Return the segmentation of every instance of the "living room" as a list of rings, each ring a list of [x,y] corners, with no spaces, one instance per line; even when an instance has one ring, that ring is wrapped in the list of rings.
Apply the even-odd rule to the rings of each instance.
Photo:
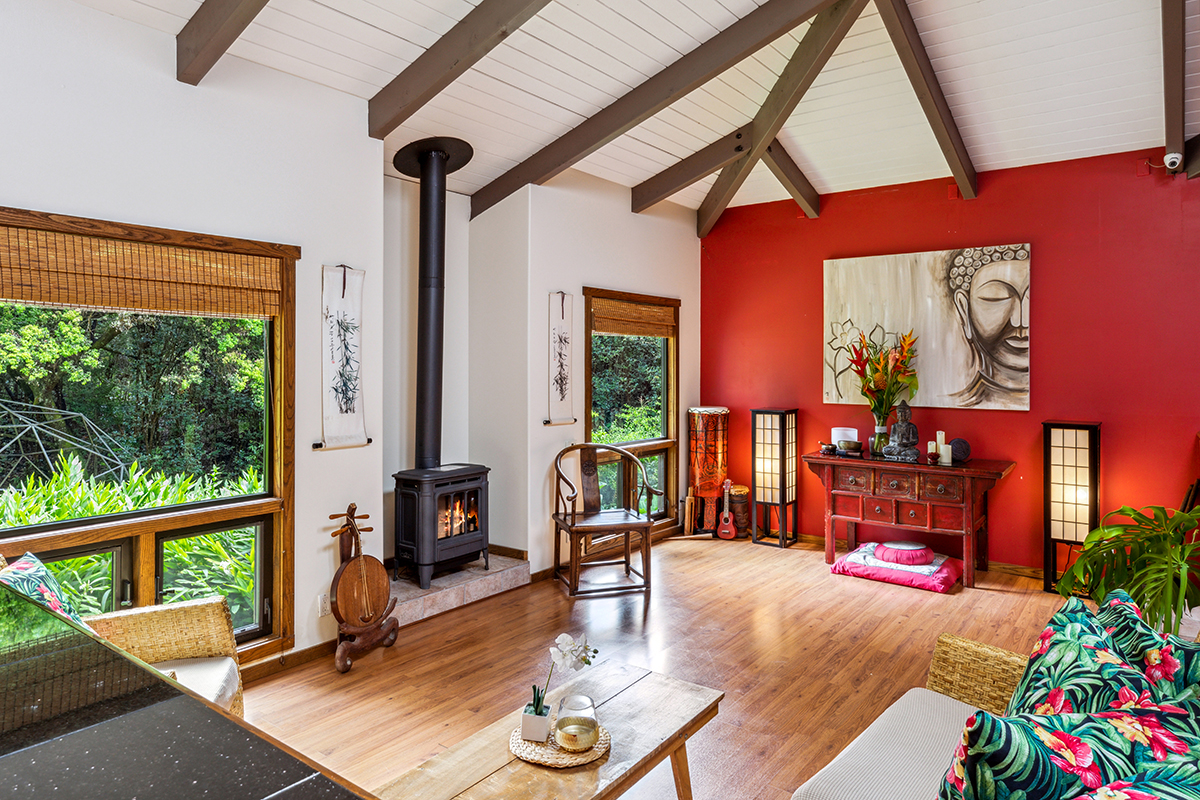
[[[1028,411],[922,407],[913,409],[922,444],[940,430],[970,442],[973,458],[1015,461],[1015,468],[989,492],[989,569],[974,588],[944,596],[828,575],[816,541],[824,529],[824,487],[806,468],[799,475],[800,544],[778,551],[703,537],[656,540],[652,596],[568,600],[556,581],[544,579],[404,629],[395,647],[365,655],[348,675],[333,675],[330,656],[304,664],[302,655],[335,642],[338,625],[319,608],[341,561],[329,517],[353,503],[370,519],[363,550],[385,561],[393,556],[393,473],[414,466],[419,188],[390,165],[398,141],[371,137],[363,92],[334,87],[311,64],[315,50],[286,56],[291,72],[263,65],[282,44],[261,38],[240,42],[194,87],[176,79],[176,31],[199,3],[147,4],[102,0],[5,0],[0,38],[6,108],[0,206],[58,215],[296,246],[291,454],[289,627],[247,682],[247,720],[370,789],[398,776],[397,749],[406,768],[507,713],[546,669],[545,649],[560,632],[585,633],[608,656],[726,692],[719,716],[696,736],[691,767],[696,796],[787,797],[908,687],[922,685],[934,639],[945,629],[1026,654],[1061,598],[1040,592],[1043,545],[1042,422],[1053,418],[1102,422],[1101,512],[1126,504],[1176,507],[1197,474],[1197,374],[1185,353],[1193,326],[1191,264],[1197,254],[1196,185],[1164,170],[1159,5],[1121,0],[1079,31],[1058,69],[1065,96],[1031,97],[1030,116],[1088,94],[1079,72],[1101,72],[1097,59],[1152,81],[1131,87],[1107,72],[1114,96],[1057,116],[1040,134],[1055,141],[1037,152],[1036,135],[977,101],[961,115],[979,165],[976,198],[966,199],[907,83],[894,135],[866,109],[849,118],[840,168],[860,158],[880,167],[820,196],[820,216],[810,219],[762,166],[705,237],[696,236],[703,184],[635,215],[628,187],[655,172],[630,153],[637,177],[619,181],[620,148],[540,184],[528,183],[476,216],[467,184],[482,185],[495,175],[465,170],[446,198],[446,295],[442,459],[489,465],[491,542],[501,552],[522,555],[535,579],[551,569],[554,455],[586,436],[584,392],[574,394],[576,423],[547,426],[546,297],[565,290],[575,305],[575,362],[583,364],[584,287],[679,299],[676,440],[686,439],[687,407],[728,406],[728,470],[735,483],[750,483],[752,408],[799,408],[800,452],[810,452],[838,426],[871,428],[867,410],[822,399],[824,261],[1029,242],[1039,285],[1037,354],[1030,363]],[[322,439],[322,265],[363,269],[361,382],[367,447],[312,449]],[[288,702],[329,710],[346,685],[345,736],[382,701],[374,695],[402,664],[435,669],[406,648],[418,641],[437,654],[439,639],[461,645],[469,664],[454,664],[447,697],[429,699],[451,725],[393,709],[405,731],[370,735],[374,749],[306,739],[318,722],[287,732]],[[772,754],[759,720],[741,720],[746,707],[808,680],[846,705],[837,730],[819,736],[805,732],[813,717],[780,713],[787,747],[819,746],[786,756]],[[399,132],[409,138],[481,131],[489,118],[454,120],[438,109]],[[854,643],[896,663],[894,676],[834,680],[834,668],[881,672],[855,662]],[[513,163],[510,133],[471,137],[477,164]],[[666,762],[626,795],[641,798],[674,791]],[[806,652],[806,636],[831,648],[812,677],[794,652]],[[754,649],[759,637],[779,639],[761,660],[738,663],[729,653]],[[686,442],[680,441],[675,499],[687,494]],[[954,556],[958,540],[932,534],[912,537]],[[965,4],[925,1],[914,12],[966,13]],[[0,551],[9,561],[34,546],[13,538]],[[495,627],[525,619],[510,641],[492,639]],[[714,16],[715,31],[762,3]],[[1068,44],[1032,37],[1007,47],[1052,48]],[[745,626],[756,638],[718,637],[705,623],[717,630]],[[788,700],[810,711],[821,695],[802,694]],[[270,660],[297,666],[272,675],[260,665]],[[877,625],[896,615],[885,647]],[[858,613],[868,626],[839,638]],[[1062,13],[1087,15],[1091,4],[1073,3]],[[1028,81],[1039,90],[1056,79],[1043,74]],[[796,630],[810,614],[823,622]]]

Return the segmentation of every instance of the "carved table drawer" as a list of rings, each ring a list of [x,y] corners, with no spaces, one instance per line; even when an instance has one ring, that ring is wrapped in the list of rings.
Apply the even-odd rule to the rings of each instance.
[[[842,491],[871,492],[870,483],[871,471],[866,469],[845,467],[839,467],[835,469],[834,488]]]
[[[916,475],[896,472],[879,471],[876,489],[876,493],[881,495],[901,497],[915,497]]]
[[[897,503],[898,509],[897,523],[911,526],[926,527],[928,519],[928,506],[922,503],[906,502],[901,501]]]
[[[936,501],[959,501],[962,497],[962,479],[955,477],[942,477],[930,475],[926,475],[922,478],[921,498]]]
[[[868,521],[887,523],[893,522],[893,502],[892,500],[875,497],[873,498],[865,498],[864,503],[864,519]]]

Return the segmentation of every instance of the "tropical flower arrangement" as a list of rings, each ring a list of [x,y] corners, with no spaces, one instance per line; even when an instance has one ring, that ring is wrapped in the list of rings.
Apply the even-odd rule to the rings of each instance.
[[[852,370],[858,378],[860,392],[867,401],[878,426],[886,426],[889,417],[902,392],[907,391],[910,400],[918,391],[918,377],[912,361],[918,356],[915,347],[916,337],[911,329],[907,334],[885,334],[878,343],[860,332],[858,341],[846,345]],[[889,336],[893,339],[891,345],[886,341]]]
[[[533,702],[526,706],[526,712],[539,716],[548,716],[548,709],[545,705],[545,698],[551,677],[556,666],[563,670],[577,671],[592,663],[592,657],[598,654],[598,649],[589,647],[585,633],[577,642],[570,634],[563,633],[556,638],[554,647],[549,648],[551,663],[546,682],[543,688],[533,684]]]

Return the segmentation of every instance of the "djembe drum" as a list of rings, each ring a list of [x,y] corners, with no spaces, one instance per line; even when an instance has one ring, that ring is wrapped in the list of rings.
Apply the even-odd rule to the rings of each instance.
[[[729,497],[730,509],[733,519],[736,533],[735,538],[741,539],[749,537],[750,518],[749,513],[749,487],[735,484],[731,486]]]
[[[722,495],[724,482],[727,477],[728,419],[730,409],[723,407],[696,407],[688,409],[689,431],[689,483],[701,506],[700,520],[696,527],[698,532],[715,532],[717,525],[717,501]]]

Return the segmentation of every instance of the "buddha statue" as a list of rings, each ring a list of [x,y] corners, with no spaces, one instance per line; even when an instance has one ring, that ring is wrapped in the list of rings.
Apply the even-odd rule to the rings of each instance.
[[[884,459],[914,463],[918,460],[920,452],[916,446],[919,440],[917,426],[911,422],[911,409],[906,400],[901,400],[896,407],[897,421],[892,425],[889,440],[889,444],[883,447],[882,452]]]

